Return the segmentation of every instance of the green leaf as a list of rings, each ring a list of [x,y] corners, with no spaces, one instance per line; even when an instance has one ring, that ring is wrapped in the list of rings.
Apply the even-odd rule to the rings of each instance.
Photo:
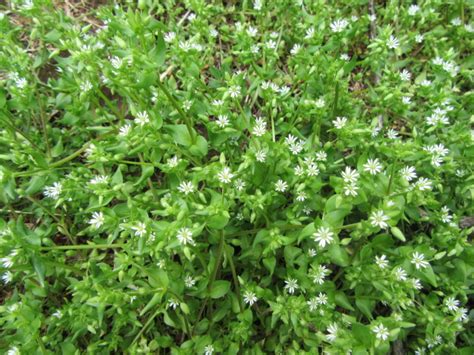
[[[162,34],[161,33],[157,35],[156,44],[156,46],[154,47],[150,53],[150,56],[153,61],[153,63],[151,63],[154,67],[158,67],[162,65],[165,61],[166,53],[166,45]]]
[[[406,241],[406,239],[404,235],[400,229],[396,227],[391,227],[391,231],[394,236],[398,239],[404,242]]]
[[[147,180],[147,179],[153,175],[154,171],[154,166],[150,165],[142,165],[142,173],[139,179],[134,185],[136,186],[141,184]]]
[[[45,269],[42,261],[39,257],[35,256],[32,257],[32,262],[39,281],[41,285],[41,287],[44,287],[44,283]]]
[[[197,135],[195,144],[192,145],[189,149],[189,150],[191,154],[196,156],[203,157],[207,155],[208,153],[208,144],[207,140],[203,137],[202,136],[198,136]]]
[[[360,311],[367,317],[367,319],[371,320],[373,319],[372,314],[373,309],[375,305],[375,303],[371,300],[363,298],[357,298],[355,302]]]
[[[338,291],[335,294],[335,303],[340,306],[344,308],[349,310],[354,311],[354,309],[344,292]]]
[[[226,211],[222,211],[221,213],[210,217],[207,223],[207,224],[210,228],[219,230],[224,228],[228,223],[230,216],[228,212]]]
[[[276,263],[276,258],[273,256],[269,257],[267,257],[262,260],[264,266],[269,270],[270,274],[271,275],[272,275],[275,269]]]
[[[220,298],[226,295],[230,288],[230,282],[228,281],[223,280],[219,280],[214,282],[210,291],[210,297],[215,299]]]
[[[26,195],[32,195],[36,193],[41,190],[44,186],[45,185],[46,177],[44,176],[34,176],[30,181],[30,182],[25,192]]]
[[[169,130],[175,142],[181,145],[186,146],[188,147],[192,145],[192,139],[190,135],[186,125],[180,124],[176,125],[168,125],[164,127]]]
[[[336,244],[332,244],[329,248],[329,254],[331,261],[337,265],[342,266],[344,267],[349,265],[349,258],[348,254],[345,249]]]

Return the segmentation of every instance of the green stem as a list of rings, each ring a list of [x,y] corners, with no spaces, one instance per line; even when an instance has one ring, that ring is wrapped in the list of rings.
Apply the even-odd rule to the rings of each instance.
[[[244,307],[242,299],[239,281],[237,275],[235,266],[233,260],[233,255],[231,255],[230,250],[230,246],[227,245],[224,240],[224,248],[226,255],[226,257],[229,262],[233,278],[235,288],[239,302],[240,312],[243,313],[244,311]]]
[[[121,243],[117,243],[115,244],[92,244],[70,245],[53,246],[49,247],[40,247],[40,250],[44,251],[57,250],[80,250],[101,249],[105,249],[124,248],[125,244]]]
[[[72,160],[84,152],[88,147],[90,143],[91,142],[87,142],[83,147],[66,157],[54,163],[50,164],[50,168],[54,168],[62,165]]]
[[[195,138],[195,133],[193,129],[193,123],[191,119],[187,116],[181,108],[176,100],[171,94],[169,91],[163,84],[159,79],[157,82],[158,87],[163,91],[163,92],[167,97],[171,103],[178,112],[184,121],[186,125],[191,138],[192,142],[195,142],[196,136]]]
[[[122,114],[117,108],[106,96],[101,90],[99,90],[97,91],[100,97],[114,113],[118,117],[122,124],[124,122],[124,118]]]
[[[11,120],[9,117],[5,116],[4,117],[6,120],[3,121],[9,128],[13,130],[19,134],[23,137],[35,148],[39,151],[41,151],[41,150],[32,140],[27,134],[23,132],[18,128],[15,125]]]

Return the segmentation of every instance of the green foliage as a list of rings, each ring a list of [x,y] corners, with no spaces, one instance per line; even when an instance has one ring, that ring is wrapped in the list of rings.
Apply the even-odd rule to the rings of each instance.
[[[472,110],[473,31],[469,1],[424,0],[415,5],[410,1],[261,1],[146,0],[103,3],[98,1],[13,0],[0,7],[0,293],[0,351],[9,354],[101,353],[244,354],[375,354],[398,353],[473,354],[472,301],[474,267],[473,229],[474,201]]]

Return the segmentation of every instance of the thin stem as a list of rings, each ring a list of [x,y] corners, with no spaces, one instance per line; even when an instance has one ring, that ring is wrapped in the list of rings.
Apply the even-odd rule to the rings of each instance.
[[[9,128],[15,131],[23,137],[35,148],[39,151],[41,151],[41,150],[32,140],[27,134],[23,132],[18,128],[15,125],[10,119],[9,117],[5,116],[3,117],[7,119],[3,121]]]
[[[171,103],[178,112],[184,121],[186,125],[191,138],[192,142],[195,142],[196,136],[195,138],[195,133],[193,129],[193,123],[191,119],[187,116],[186,115],[179,105],[175,98],[173,97],[169,91],[163,84],[159,79],[157,82],[158,87],[163,91],[163,92],[167,97]]]
[[[125,244],[121,243],[118,243],[114,244],[93,244],[71,245],[64,245],[58,246],[44,247],[40,247],[40,250],[44,251],[57,250],[81,250],[102,249],[109,249],[124,248]]]
[[[233,278],[234,284],[239,302],[239,307],[242,314],[244,312],[244,308],[241,294],[239,281],[237,275],[235,266],[233,260],[233,255],[231,255],[230,251],[230,247],[224,240],[224,248],[226,255],[226,257],[229,262]]]
[[[55,168],[60,166],[72,160],[84,152],[88,147],[90,143],[91,142],[87,142],[85,145],[78,150],[66,157],[54,163],[50,164],[50,168]]]

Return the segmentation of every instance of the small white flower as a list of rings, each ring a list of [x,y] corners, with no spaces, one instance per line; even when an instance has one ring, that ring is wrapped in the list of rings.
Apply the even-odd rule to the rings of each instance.
[[[89,224],[93,226],[96,229],[100,228],[104,223],[105,222],[105,218],[102,212],[95,212],[92,214],[92,218],[89,220]]]
[[[338,33],[344,31],[344,30],[349,24],[349,22],[347,20],[343,19],[337,19],[330,24],[330,29],[331,27],[332,32]]]
[[[262,118],[258,117],[257,116],[255,126],[253,127],[252,134],[259,137],[265,134],[266,132],[266,123]]]
[[[319,265],[317,269],[312,271],[311,274],[312,279],[313,277],[313,282],[317,284],[322,285],[326,276],[329,275],[330,271],[328,270],[326,266],[320,265]]]
[[[145,235],[146,235],[147,231],[146,224],[143,222],[139,222],[137,225],[132,227],[131,229],[134,231],[135,231],[135,236],[142,237]]]
[[[263,162],[261,163],[265,162],[267,154],[266,152],[262,150],[258,150],[255,154],[256,160],[259,162]]]
[[[230,183],[234,175],[231,171],[229,167],[224,167],[218,174],[218,180],[222,183],[226,184]]]
[[[256,301],[257,303],[258,298],[256,297],[255,293],[254,293],[250,291],[246,291],[244,294],[244,302],[250,305],[251,307]]]
[[[6,284],[10,283],[13,279],[13,274],[9,271],[7,271],[1,275],[1,278],[4,284]]]
[[[185,112],[189,111],[191,109],[193,102],[192,100],[184,100],[182,104],[182,107]]]
[[[459,322],[463,322],[467,320],[468,318],[468,309],[463,307],[462,307],[458,309],[456,313],[456,317],[455,320]]]
[[[416,269],[425,268],[430,265],[429,264],[429,263],[423,259],[425,258],[424,254],[416,252],[415,251],[412,255],[412,258],[411,263],[415,265]]]
[[[344,61],[348,61],[350,60],[350,56],[348,54],[344,53],[340,55],[340,59]]]
[[[395,276],[397,280],[402,281],[406,281],[407,277],[407,274],[405,270],[400,267],[398,267],[395,271]]]
[[[358,191],[358,186],[353,183],[349,183],[344,186],[344,194],[347,196],[351,196],[356,197],[358,194],[357,189]]]
[[[326,161],[327,159],[327,153],[324,151],[320,151],[316,153],[316,160],[319,161]]]
[[[123,136],[121,137],[127,136],[130,132],[132,128],[133,127],[129,124],[126,124],[121,127],[120,126],[119,132],[119,136]]]
[[[320,292],[318,296],[316,298],[317,303],[320,305],[326,305],[328,301],[328,299],[327,295]]]
[[[444,302],[444,304],[448,309],[449,310],[454,312],[458,310],[460,303],[460,302],[453,297],[448,297]]]
[[[386,43],[387,47],[391,49],[395,49],[399,47],[399,41],[395,36],[391,35],[390,36]]]
[[[291,54],[293,55],[297,55],[300,51],[302,47],[300,44],[295,44],[290,51]]]
[[[388,330],[383,324],[379,324],[373,328],[373,332],[376,334],[376,338],[384,341],[388,339],[389,334]]]
[[[8,350],[6,354],[9,355],[19,355],[21,354],[19,349],[15,346],[12,347]],[[30,8],[32,8],[33,5],[32,4]],[[25,4],[24,6],[26,6]]]
[[[89,183],[94,185],[101,184],[107,184],[109,180],[109,177],[105,175],[96,175],[96,176],[92,178],[89,182]]]
[[[213,28],[212,27],[209,31],[209,35],[214,38],[216,38],[218,35],[219,34],[217,30]]]
[[[381,172],[382,170],[382,166],[379,162],[378,159],[368,159],[367,163],[363,165],[365,171],[369,172],[372,175],[376,175],[376,174]]]
[[[422,289],[423,286],[422,285],[419,279],[412,279],[412,284],[414,288],[418,290]]]
[[[58,318],[58,319],[62,318],[63,314],[62,314],[61,310],[56,310],[52,315],[52,317]]]
[[[145,111],[141,112],[138,112],[134,121],[136,123],[140,125],[140,126],[144,126],[145,124],[149,123],[149,116],[147,112]]]
[[[461,19],[459,17],[455,17],[457,18],[453,18],[451,21],[451,24],[454,26],[460,26],[462,23]]]
[[[288,184],[284,181],[280,179],[275,183],[275,190],[278,192],[285,192],[288,186]]]
[[[313,257],[317,255],[317,251],[314,249],[312,248],[308,250],[308,255],[311,257]]]
[[[402,103],[406,105],[410,105],[411,103],[411,97],[407,96],[403,96],[402,99]]]
[[[168,300],[168,306],[174,310],[179,306],[179,302],[176,300],[172,298]]]
[[[321,226],[313,235],[315,242],[318,242],[320,248],[324,248],[325,246],[330,244],[333,240],[333,237],[334,233],[330,231],[330,229],[326,227]]]
[[[241,179],[236,179],[235,184],[234,182],[234,186],[239,192],[244,190],[244,189],[246,185],[245,181],[244,181]]]
[[[345,117],[336,117],[336,119],[332,121],[332,122],[336,129],[341,129],[345,126],[347,122],[347,118]]]
[[[424,39],[424,35],[420,34],[417,34],[415,37],[415,42],[418,43],[422,43]]]
[[[443,206],[441,210],[441,220],[445,223],[449,223],[451,222],[453,217],[452,216],[449,212],[450,212],[448,207],[447,206]]]
[[[110,57],[110,62],[113,68],[119,70],[123,63],[122,59],[116,56]]]
[[[233,85],[228,89],[228,93],[231,98],[238,98],[240,96],[241,90],[239,86],[235,85]]]
[[[195,189],[193,183],[189,181],[184,181],[178,186],[178,190],[186,195],[195,191],[193,190]]]
[[[80,84],[80,87],[81,91],[85,92],[89,91],[94,88],[93,87],[92,83],[88,80],[85,81]]]
[[[389,129],[387,132],[387,136],[389,139],[393,139],[394,140],[398,138],[398,131],[397,131],[394,129]]]
[[[167,161],[167,165],[171,168],[173,168],[177,166],[179,162],[179,160],[177,156],[173,156],[173,157],[168,159]]]
[[[400,79],[403,81],[409,81],[411,78],[411,74],[408,70],[404,69],[400,72],[399,76],[400,74]]]
[[[410,181],[416,178],[417,176],[415,167],[411,166],[405,166],[405,167],[401,169],[400,174],[405,180]]]
[[[195,245],[195,241],[193,239],[192,233],[190,229],[185,227],[179,229],[177,234],[177,238],[180,243],[180,244],[184,245],[188,244]]]
[[[316,297],[311,298],[308,302],[307,300],[307,302],[310,312],[312,312],[317,309],[319,305],[318,304]]]
[[[432,184],[430,180],[426,178],[420,177],[416,183],[416,187],[421,191],[430,190],[432,189]]]
[[[375,261],[378,267],[382,269],[386,268],[388,265],[389,264],[387,258],[386,260],[386,255],[381,255],[380,257],[378,256],[375,257]]]
[[[418,5],[414,4],[412,5],[410,5],[408,9],[408,14],[411,16],[417,15],[416,14],[420,9],[420,7]]]
[[[207,345],[204,349],[204,355],[212,355],[214,352],[215,351],[213,345],[209,344],[211,345]]]
[[[254,0],[253,5],[253,6],[255,10],[260,11],[262,8],[262,1],[260,0]]]
[[[336,323],[332,323],[327,329],[328,335],[327,333],[326,338],[329,342],[333,342],[335,341],[337,337],[338,327]]]
[[[174,32],[167,32],[164,36],[164,38],[165,42],[169,43],[173,41],[176,37],[176,33]]]
[[[313,27],[311,27],[306,30],[305,38],[304,36],[305,39],[309,39],[313,38],[315,31]]]
[[[306,200],[307,196],[307,194],[303,191],[299,191],[301,192],[298,192],[296,197],[296,201],[300,202],[304,202]]]
[[[285,281],[286,286],[285,284],[284,288],[288,291],[289,294],[293,294],[295,291],[295,290],[299,288],[299,287],[298,283],[296,279],[289,278],[289,279]]]
[[[56,200],[59,198],[62,191],[62,185],[60,182],[56,182],[51,186],[49,186],[45,188],[43,193],[44,193],[45,196]]]
[[[184,280],[185,285],[187,288],[191,288],[195,286],[196,281],[191,275],[187,275]]]
[[[345,183],[356,183],[360,175],[359,175],[358,171],[348,166],[346,166],[344,171],[341,174],[343,179]]]
[[[390,219],[389,217],[385,215],[383,210],[378,210],[372,212],[370,219],[372,226],[381,228],[383,229],[388,227],[388,225],[386,222]]]

